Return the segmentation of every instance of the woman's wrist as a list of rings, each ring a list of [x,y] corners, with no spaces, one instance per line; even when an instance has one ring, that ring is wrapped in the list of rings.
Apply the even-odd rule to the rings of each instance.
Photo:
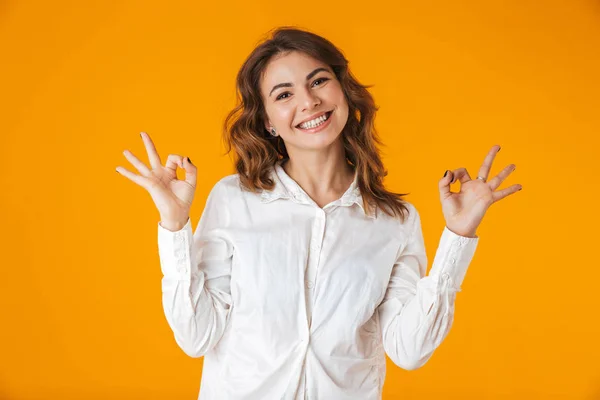
[[[181,219],[178,220],[162,219],[159,223],[162,227],[170,231],[175,232],[181,230],[186,224],[189,218],[188,216],[185,220]]]

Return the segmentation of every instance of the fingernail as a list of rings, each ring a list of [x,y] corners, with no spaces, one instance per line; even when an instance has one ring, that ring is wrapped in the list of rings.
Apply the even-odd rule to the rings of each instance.
[[[446,170],[443,176],[444,177],[446,177],[448,172],[448,170]]]
[[[191,158],[187,157],[188,162],[193,165],[193,164],[190,159]]]
[[[498,152],[501,150],[501,147],[499,147]]]

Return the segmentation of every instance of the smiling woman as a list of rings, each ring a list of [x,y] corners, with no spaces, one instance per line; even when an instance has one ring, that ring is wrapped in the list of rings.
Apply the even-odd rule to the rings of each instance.
[[[477,180],[471,180],[464,167],[444,176],[439,183],[447,222],[429,276],[419,213],[413,205],[385,189],[382,180],[386,173],[377,149],[379,142],[373,125],[377,108],[370,93],[350,73],[347,60],[333,44],[316,34],[292,28],[279,28],[250,54],[237,75],[239,103],[225,119],[224,135],[236,158],[237,173],[222,178],[211,190],[195,233],[188,215],[196,177],[196,166],[172,154],[164,172],[149,136],[144,136],[154,168],[151,172],[138,163],[150,181],[149,185],[165,219],[158,226],[164,312],[178,345],[191,357],[205,357],[199,399],[381,400],[386,371],[386,354],[399,367],[412,370],[425,364],[449,332],[453,321],[455,298],[479,241],[474,231],[492,198],[491,188],[499,184],[506,174],[485,183],[496,149],[490,152]],[[177,164],[185,168],[189,186],[174,179]],[[449,187],[455,178],[464,184],[465,193],[451,193]]]
[[[372,213],[376,205],[388,214],[404,218],[407,210],[402,199],[406,194],[396,194],[385,189],[383,179],[387,174],[376,146],[381,143],[373,126],[377,109],[372,96],[364,85],[360,84],[349,69],[347,60],[339,49],[326,39],[313,33],[284,26],[275,30],[269,39],[254,49],[242,66],[237,76],[238,97],[239,103],[229,114],[225,121],[223,134],[229,151],[234,150],[236,161],[236,169],[245,188],[253,191],[273,188],[274,184],[268,177],[269,168],[277,161],[281,161],[287,171],[293,174],[293,166],[287,163],[290,151],[296,151],[298,155],[320,149],[324,149],[323,157],[330,159],[340,159],[347,167],[346,183],[350,182],[356,173],[358,187],[361,191],[368,213]]]

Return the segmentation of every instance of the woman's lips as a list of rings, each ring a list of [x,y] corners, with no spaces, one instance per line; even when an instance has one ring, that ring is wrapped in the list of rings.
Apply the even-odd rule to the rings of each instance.
[[[326,113],[328,116],[327,120],[319,126],[312,128],[305,129],[298,126],[296,128],[306,133],[314,133],[318,132],[322,130],[328,126],[332,118],[333,111],[331,111]]]

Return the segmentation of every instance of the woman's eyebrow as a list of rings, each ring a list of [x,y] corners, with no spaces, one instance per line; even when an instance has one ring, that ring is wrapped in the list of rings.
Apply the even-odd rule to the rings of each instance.
[[[327,72],[331,72],[326,68],[322,67],[319,67],[311,72],[306,76],[306,80],[309,80],[315,75],[319,72],[323,71]],[[269,94],[270,97],[272,93],[272,92],[279,88],[284,87],[291,87],[294,85],[291,83],[282,83],[275,85],[272,89]]]

